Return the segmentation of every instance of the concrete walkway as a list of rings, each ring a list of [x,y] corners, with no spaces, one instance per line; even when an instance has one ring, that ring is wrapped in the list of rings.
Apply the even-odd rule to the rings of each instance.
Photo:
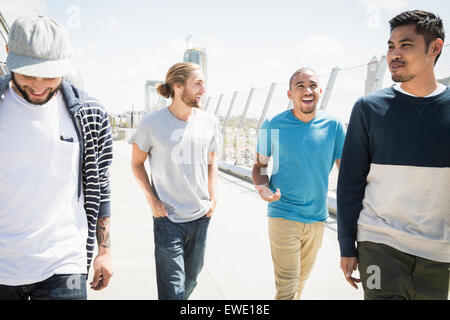
[[[227,174],[219,172],[219,203],[210,224],[204,268],[198,279],[198,285],[191,297],[192,300],[272,300],[275,294],[273,272],[267,229],[266,203],[259,198],[251,183]],[[88,296],[90,300],[103,299],[117,299],[152,300],[157,298],[154,258],[152,215],[143,195],[132,175],[130,162],[131,156],[131,146],[123,141],[115,141],[114,146],[114,159],[111,174],[112,200],[112,219],[111,226],[112,250],[114,274],[108,288],[98,292],[88,289]],[[322,247],[317,259],[315,267],[304,289],[303,299],[313,299],[318,300],[327,299],[362,300],[363,296],[362,287],[355,291],[345,280],[339,268],[339,249],[337,239],[335,218],[331,215],[327,223]],[[91,271],[89,282],[93,279]]]

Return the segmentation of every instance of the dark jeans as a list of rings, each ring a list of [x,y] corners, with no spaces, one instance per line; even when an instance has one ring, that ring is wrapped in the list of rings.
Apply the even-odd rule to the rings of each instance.
[[[405,253],[386,245],[379,243],[367,242],[358,242],[358,254],[359,270],[363,288],[365,300],[447,300],[449,296],[449,285],[450,263],[438,262]]]
[[[0,285],[0,300],[87,300],[86,281],[86,274],[57,274],[45,280],[40,282],[27,285],[14,286]]]
[[[203,266],[207,234],[210,218],[203,217],[194,221],[183,223],[175,223],[171,221],[166,217],[153,219],[154,224],[155,257],[158,293],[158,300],[187,300],[197,284],[197,277]]]

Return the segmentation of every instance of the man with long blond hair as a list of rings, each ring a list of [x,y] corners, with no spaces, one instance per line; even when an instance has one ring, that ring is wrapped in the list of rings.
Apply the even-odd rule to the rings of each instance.
[[[166,82],[158,86],[158,93],[167,98],[171,98],[172,102],[169,107],[151,113],[144,118],[129,142],[133,145],[132,158],[132,169],[136,179],[143,191],[153,214],[153,218],[158,296],[159,300],[186,300],[195,288],[198,276],[203,266],[206,241],[208,227],[217,202],[217,183],[218,169],[215,156],[219,150],[221,141],[218,118],[202,110],[199,105],[202,96],[205,92],[203,75],[198,65],[191,63],[177,63],[170,68],[166,77]],[[150,178],[144,166],[147,157],[151,172]]]

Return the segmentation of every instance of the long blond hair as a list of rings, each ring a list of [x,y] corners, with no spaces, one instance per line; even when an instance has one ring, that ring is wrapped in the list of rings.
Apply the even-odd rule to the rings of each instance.
[[[175,93],[173,87],[175,84],[179,84],[184,85],[189,77],[194,70],[199,70],[200,66],[198,64],[187,62],[181,62],[177,63],[170,67],[167,73],[165,83],[159,84],[157,87],[157,92],[162,96],[166,98],[173,98]]]

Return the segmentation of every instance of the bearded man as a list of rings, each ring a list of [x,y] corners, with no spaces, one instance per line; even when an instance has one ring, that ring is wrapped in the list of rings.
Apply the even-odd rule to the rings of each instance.
[[[220,150],[221,138],[218,118],[198,107],[202,96],[205,92],[203,75],[198,64],[189,63],[177,63],[170,68],[166,77],[166,82],[158,86],[158,93],[166,98],[173,98],[170,107],[155,111],[143,118],[136,131],[129,141],[133,145],[132,158],[132,168],[137,182],[141,186],[153,214],[153,218],[158,296],[159,300],[186,300],[195,288],[198,276],[203,266],[208,226],[217,201],[217,185],[218,169],[215,154]],[[147,157],[150,165],[150,180],[144,165]]]

